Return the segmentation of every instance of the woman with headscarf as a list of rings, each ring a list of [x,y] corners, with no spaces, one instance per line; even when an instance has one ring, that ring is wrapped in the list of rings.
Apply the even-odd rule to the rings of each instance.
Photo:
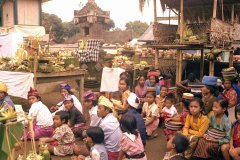
[[[8,91],[7,85],[3,82],[0,82],[0,108],[6,109],[10,106],[14,108],[14,104],[8,95],[7,91]]]
[[[72,91],[71,93],[71,88],[69,84],[63,83],[61,83],[60,86],[60,93],[62,97],[63,100],[66,96],[67,95],[71,95],[71,96],[73,100],[74,106],[82,113],[83,113],[82,108],[82,106],[80,102],[77,98],[73,93]],[[64,105],[63,101],[59,102],[56,106],[52,106],[50,109],[53,115],[58,111],[62,110],[66,111],[66,109]]]
[[[147,82],[146,85],[146,86],[150,88],[153,87],[155,88],[156,94],[156,95],[160,95],[160,87],[158,83],[159,81],[158,77],[159,75],[160,74],[155,71],[149,71],[147,75],[149,81],[148,82],[146,81]]]
[[[51,113],[46,105],[45,105],[41,102],[41,98],[37,90],[31,88],[29,92],[28,93],[28,99],[29,105],[31,105],[28,115],[33,118],[34,122],[33,128],[34,132],[34,138],[37,139],[41,138],[42,137],[51,137],[53,132],[53,119]],[[31,134],[29,131],[26,136],[29,140],[31,138]]]

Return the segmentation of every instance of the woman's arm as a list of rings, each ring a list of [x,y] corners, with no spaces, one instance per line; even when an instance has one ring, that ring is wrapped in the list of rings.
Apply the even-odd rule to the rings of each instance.
[[[233,137],[234,131],[234,127],[232,127],[232,129],[230,141],[230,149],[233,149],[234,148],[233,143]]]
[[[56,139],[54,138],[40,138],[39,141],[42,142],[47,143],[56,141]]]

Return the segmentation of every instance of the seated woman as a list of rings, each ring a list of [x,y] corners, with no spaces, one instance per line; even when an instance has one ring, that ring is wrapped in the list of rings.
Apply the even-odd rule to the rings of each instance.
[[[75,95],[71,92],[71,88],[69,84],[63,83],[61,84],[60,85],[60,93],[62,97],[62,99],[64,99],[66,95],[71,95],[72,98],[74,102],[74,106],[82,113],[83,113],[82,110],[82,106],[80,102]],[[56,106],[52,106],[50,109],[53,115],[57,112],[62,110],[66,111],[66,109],[63,103],[63,101],[59,102]]]
[[[4,107],[2,108],[6,109],[10,106],[14,108],[14,104],[8,95],[7,91],[8,91],[7,85],[3,82],[0,82],[0,108]]]
[[[218,153],[219,149],[221,150],[225,160],[230,160],[229,151],[229,143],[231,135],[231,128],[232,124],[230,120],[227,116],[228,116],[227,107],[228,109],[228,104],[227,100],[223,99],[221,99],[215,101],[213,107],[214,114],[210,118],[210,126],[208,130],[205,134],[202,139],[200,139],[196,149],[194,153],[194,157],[212,159],[217,159],[218,157]]]
[[[146,83],[147,81],[145,83],[147,87],[155,87],[156,95],[160,95],[160,87],[158,83],[159,81],[158,77],[159,75],[160,74],[154,71],[150,71],[150,73],[149,71],[147,75],[148,79],[148,83]]]
[[[32,88],[31,88],[29,92],[28,93],[28,101],[31,106],[31,107],[29,111],[29,116],[33,117],[34,121],[34,125],[33,128],[35,135],[34,133],[34,138],[37,139],[41,138],[42,137],[48,137],[52,136],[53,132],[53,119],[51,114],[48,108],[41,102],[41,98],[38,93],[38,91]],[[27,138],[30,139],[31,137],[31,135],[29,131],[27,134]]]
[[[82,133],[84,129],[85,130],[86,127],[85,122],[86,124],[85,119],[81,112],[74,106],[74,102],[71,96],[69,95],[67,95],[64,100],[63,102],[66,109],[69,114],[69,120],[68,124],[70,128],[71,128],[73,132],[76,137],[82,137]]]
[[[204,115],[201,113],[204,107],[202,100],[198,98],[194,98],[190,103],[189,111],[190,109],[190,111],[186,118],[185,124],[183,128],[183,135],[187,136],[189,139],[190,143],[188,148],[185,152],[185,158],[187,158],[189,159],[194,151],[197,145],[198,139],[202,137],[204,137],[203,136],[209,127],[209,122],[208,117]]]

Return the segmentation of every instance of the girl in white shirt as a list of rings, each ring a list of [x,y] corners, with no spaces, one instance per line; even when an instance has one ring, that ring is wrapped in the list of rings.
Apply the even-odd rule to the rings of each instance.
[[[82,106],[80,102],[77,98],[73,93],[72,91],[71,93],[71,88],[69,84],[63,83],[61,83],[60,86],[60,93],[62,97],[62,99],[64,99],[66,95],[71,95],[72,99],[73,99],[74,105],[81,113],[83,113],[82,108]],[[66,109],[63,103],[63,101],[59,102],[56,106],[52,106],[50,109],[52,113],[53,111],[52,115],[54,116],[56,112],[63,110],[66,111]]]

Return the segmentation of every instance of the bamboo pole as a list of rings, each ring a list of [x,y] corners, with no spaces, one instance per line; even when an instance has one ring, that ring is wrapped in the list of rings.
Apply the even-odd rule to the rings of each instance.
[[[79,89],[79,98],[82,104],[83,104],[83,100],[84,88],[84,76],[82,75],[80,76]]]
[[[231,22],[233,25],[234,21],[234,5],[233,3],[231,10]]]
[[[179,75],[179,83],[181,81],[182,77],[182,69],[183,55],[182,50],[180,50],[179,57],[179,65],[178,69]]]
[[[180,82],[179,77],[179,72],[178,67],[179,69],[180,55],[180,50],[177,50],[177,54],[176,63],[176,83],[179,82]]]
[[[233,67],[233,56],[234,52],[232,51],[230,51],[229,54],[230,54],[229,57],[229,67]]]
[[[201,49],[201,53],[200,66],[200,79],[202,79],[204,72],[204,54],[203,49]]]
[[[213,18],[216,18],[217,12],[217,0],[214,0],[213,9]]]
[[[210,60],[212,61],[209,61],[209,76],[214,76],[214,61]]]
[[[36,87],[37,79],[37,68],[38,64],[37,57],[37,53],[34,53],[34,87]]]
[[[184,14],[183,7],[184,3],[183,5],[183,0],[181,0],[180,3],[180,45],[183,41],[183,32],[184,18]]]
[[[157,5],[156,0],[154,0],[154,22],[157,22]]]
[[[158,69],[159,64],[158,57],[158,50],[159,49],[155,48],[155,58],[154,56],[155,60],[155,69]]]

